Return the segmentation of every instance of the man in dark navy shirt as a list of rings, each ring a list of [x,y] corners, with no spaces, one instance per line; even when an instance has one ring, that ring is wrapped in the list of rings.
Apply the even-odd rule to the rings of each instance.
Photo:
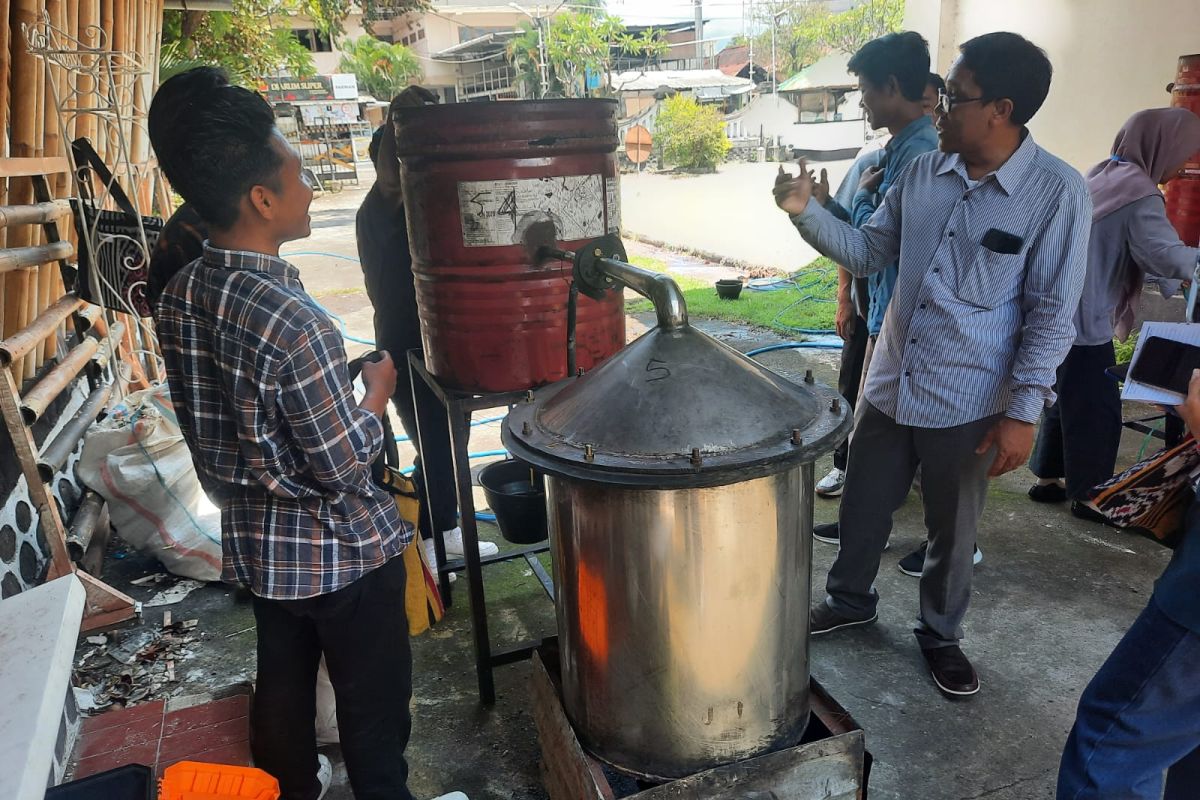
[[[393,114],[396,108],[434,103],[437,97],[423,87],[413,86],[393,99],[384,125],[376,131],[371,143],[371,157],[376,169],[376,181],[366,196],[356,218],[357,245],[367,293],[375,309],[375,337],[378,348],[389,352],[398,367],[397,389],[392,399],[413,447],[418,447],[418,419],[421,437],[414,478],[421,489],[423,506],[420,529],[429,562],[434,564],[433,533],[441,533],[448,557],[463,556],[462,534],[457,522],[458,510],[447,417],[441,403],[423,381],[416,381],[415,392],[407,365],[407,351],[422,346],[402,188],[392,123]],[[480,556],[494,555],[499,550],[492,542],[479,541]]]

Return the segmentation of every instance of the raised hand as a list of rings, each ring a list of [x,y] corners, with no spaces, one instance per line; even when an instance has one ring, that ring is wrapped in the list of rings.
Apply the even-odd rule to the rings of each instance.
[[[807,167],[806,160],[802,158],[798,161],[800,173],[794,177],[780,165],[773,189],[775,201],[779,208],[792,215],[797,215],[804,211],[813,195],[815,183],[814,177]]]

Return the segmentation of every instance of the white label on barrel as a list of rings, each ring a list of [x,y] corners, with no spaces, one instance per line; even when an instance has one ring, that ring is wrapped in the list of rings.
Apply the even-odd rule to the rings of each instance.
[[[620,186],[618,177],[615,176],[606,180],[606,204],[608,224],[606,233],[619,233],[621,226]]]
[[[458,189],[464,246],[472,247],[505,246],[521,243],[521,236],[528,221],[544,219],[547,215],[555,222],[558,241],[573,241],[598,237],[604,234],[604,210],[606,199],[602,175],[580,175],[531,179],[459,182]]]

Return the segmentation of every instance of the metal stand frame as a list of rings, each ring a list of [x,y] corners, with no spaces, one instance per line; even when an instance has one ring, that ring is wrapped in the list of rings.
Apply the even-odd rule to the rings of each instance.
[[[495,702],[494,668],[529,659],[541,643],[540,639],[493,651],[489,634],[482,570],[484,566],[520,559],[525,560],[550,598],[554,597],[553,580],[537,558],[537,554],[549,551],[549,543],[527,546],[481,559],[478,548],[478,530],[473,495],[473,485],[468,448],[472,412],[503,406],[511,407],[526,397],[526,391],[478,394],[446,388],[426,369],[420,349],[408,352],[408,363],[414,394],[418,379],[426,384],[446,409],[455,474],[455,479],[465,556],[463,560],[448,561],[441,536],[434,534],[437,573],[444,604],[451,606],[450,573],[466,571],[480,702],[488,706]],[[417,443],[419,451],[424,449],[417,415]]]

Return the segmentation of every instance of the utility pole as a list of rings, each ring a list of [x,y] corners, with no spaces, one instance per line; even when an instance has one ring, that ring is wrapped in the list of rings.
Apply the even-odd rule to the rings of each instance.
[[[543,24],[545,20],[540,6],[535,6],[535,12],[531,13],[516,2],[509,2],[508,6],[530,18],[537,29],[538,39],[539,78],[542,98],[544,98],[548,90],[549,83],[547,62],[546,35]]]
[[[704,37],[703,32],[704,25],[703,18],[702,0],[694,0],[695,26],[696,50],[696,56],[699,70],[704,68],[704,45],[703,41]]]
[[[748,78],[754,83],[754,38],[755,34],[754,17],[754,0],[748,0],[749,6],[749,34],[747,38],[749,50],[748,49],[749,68]]]
[[[777,96],[777,84],[778,72],[776,42],[776,30],[780,22],[781,18],[785,15],[786,11],[780,11],[774,14],[773,19],[771,45],[772,49],[771,54],[771,74],[772,94]]]
[[[536,20],[538,32],[539,46],[539,62],[540,72],[541,94],[543,100],[547,93],[549,86],[546,43],[546,37],[544,28],[545,18],[539,15]]]

